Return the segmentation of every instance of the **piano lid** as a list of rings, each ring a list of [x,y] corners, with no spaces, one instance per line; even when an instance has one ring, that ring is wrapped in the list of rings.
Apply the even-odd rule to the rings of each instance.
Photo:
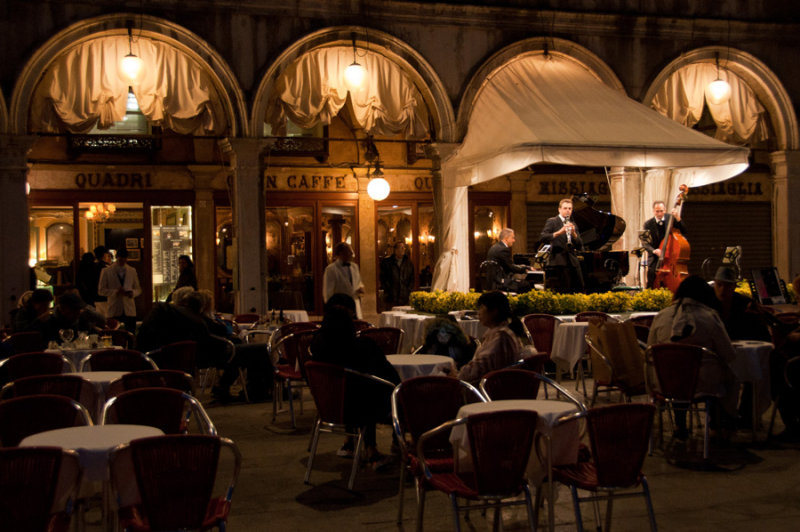
[[[586,251],[601,251],[610,250],[612,245],[625,231],[626,223],[622,218],[607,212],[593,208],[595,200],[586,193],[572,196],[573,207],[572,218],[577,227]]]

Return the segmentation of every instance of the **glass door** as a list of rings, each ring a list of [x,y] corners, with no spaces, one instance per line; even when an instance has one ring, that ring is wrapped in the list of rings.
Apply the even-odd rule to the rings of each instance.
[[[150,210],[151,218],[151,237],[152,285],[153,301],[165,301],[170,293],[175,289],[180,273],[178,263],[178,256],[186,255],[193,260],[192,236],[192,206],[151,206]],[[134,256],[141,257],[143,242],[140,249],[128,249],[130,261]],[[126,239],[126,246],[137,243],[132,239]]]

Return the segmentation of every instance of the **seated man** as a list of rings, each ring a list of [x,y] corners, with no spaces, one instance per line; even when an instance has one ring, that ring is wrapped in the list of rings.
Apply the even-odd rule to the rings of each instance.
[[[514,230],[509,228],[503,228],[500,233],[498,242],[493,245],[489,250],[487,256],[487,260],[495,261],[500,269],[496,274],[496,278],[492,280],[494,285],[489,288],[505,291],[521,293],[529,291],[534,287],[528,281],[515,279],[514,274],[524,274],[531,270],[526,266],[514,264],[512,260],[511,248],[516,240]]]

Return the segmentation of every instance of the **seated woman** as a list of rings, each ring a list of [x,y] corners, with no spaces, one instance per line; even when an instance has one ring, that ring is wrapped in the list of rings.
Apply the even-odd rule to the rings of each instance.
[[[504,293],[497,291],[483,293],[478,300],[478,318],[482,324],[489,329],[485,334],[471,361],[462,367],[458,374],[458,378],[474,385],[478,384],[483,376],[491,371],[509,366],[515,362],[521,357],[523,350],[523,340],[525,336],[523,325],[511,312],[509,301]],[[532,353],[533,346],[527,346],[528,353]]]
[[[443,318],[436,318],[430,322],[425,331],[425,342],[419,353],[447,356],[453,359],[459,369],[473,358],[477,346],[464,333],[453,319]]]
[[[712,408],[712,428],[733,429],[737,409],[739,386],[729,366],[735,357],[735,352],[718,312],[719,302],[713,289],[700,276],[692,275],[682,281],[674,295],[672,304],[658,313],[652,323],[648,338],[648,345],[670,342],[677,342],[705,347],[716,353],[718,359],[703,360],[696,392],[719,397],[719,408]],[[676,412],[676,437],[684,439],[688,436],[686,425],[686,412]]]
[[[400,384],[400,377],[375,341],[369,338],[357,336],[353,320],[356,314],[356,303],[350,296],[343,294],[333,294],[325,304],[324,316],[320,329],[316,332],[310,348],[312,360],[341,366],[360,372],[376,376],[396,384]],[[376,437],[376,423],[389,422],[391,414],[390,401],[391,390],[368,385],[354,390],[349,389],[345,400],[345,409],[353,414],[365,427],[364,438],[367,459],[374,469],[378,469],[388,464],[388,459],[378,451]],[[349,438],[337,453],[341,456],[352,456],[354,449],[354,442]]]

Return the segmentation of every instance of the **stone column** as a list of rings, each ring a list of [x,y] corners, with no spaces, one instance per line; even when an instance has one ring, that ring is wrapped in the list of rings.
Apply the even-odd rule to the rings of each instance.
[[[510,223],[509,227],[514,229],[516,240],[512,251],[515,253],[528,253],[527,246],[527,189],[528,175],[524,174],[514,174],[509,177],[511,193],[511,201],[510,205],[511,215]]]
[[[638,237],[639,231],[642,227],[645,220],[642,201],[642,178],[640,172],[636,170],[627,170],[623,167],[611,167],[608,172],[610,184],[611,206],[612,213],[622,218],[626,223],[626,228],[621,238],[611,248],[615,250],[632,250],[642,247]],[[629,257],[629,274],[623,278],[623,282],[629,285],[635,284],[637,279],[638,258],[631,253]],[[640,284],[644,284],[640,278]]]
[[[193,251],[196,273],[198,281],[198,288],[210,290],[215,293],[215,271],[216,229],[215,222],[216,216],[213,197],[213,182],[220,174],[226,172],[217,165],[213,166],[201,165],[190,165],[188,169],[194,179],[195,200],[194,211],[194,247]]]
[[[0,315],[4,324],[9,320],[9,312],[17,306],[20,295],[30,288],[29,264],[29,219],[26,180],[28,170],[26,157],[37,137],[0,135],[0,248],[2,252],[0,260]]]
[[[781,277],[789,282],[795,277],[800,275],[800,228],[800,211],[796,208],[800,199],[800,151],[779,151],[770,154],[773,183],[772,216],[773,261]]]
[[[441,159],[438,147],[427,143],[424,147],[425,154],[431,161],[431,171],[433,194],[433,229],[432,233],[437,237],[434,243],[434,257],[440,257],[443,250],[443,235],[442,231],[444,226],[443,216],[444,212],[443,185],[443,179],[441,171]]]
[[[359,256],[355,259],[359,266],[366,293],[361,298],[362,313],[365,319],[374,323],[377,323],[377,262],[375,245],[376,239],[375,231],[376,223],[376,214],[375,203],[369,196],[367,192],[367,186],[370,180],[368,176],[357,176],[358,184],[358,214]]]
[[[230,170],[233,174],[233,190],[232,207],[234,231],[234,244],[237,260],[234,270],[235,312],[265,314],[269,308],[267,298],[267,275],[265,237],[264,192],[261,159],[261,154],[269,143],[267,139],[245,138],[233,138],[220,141],[220,146],[229,159]]]

